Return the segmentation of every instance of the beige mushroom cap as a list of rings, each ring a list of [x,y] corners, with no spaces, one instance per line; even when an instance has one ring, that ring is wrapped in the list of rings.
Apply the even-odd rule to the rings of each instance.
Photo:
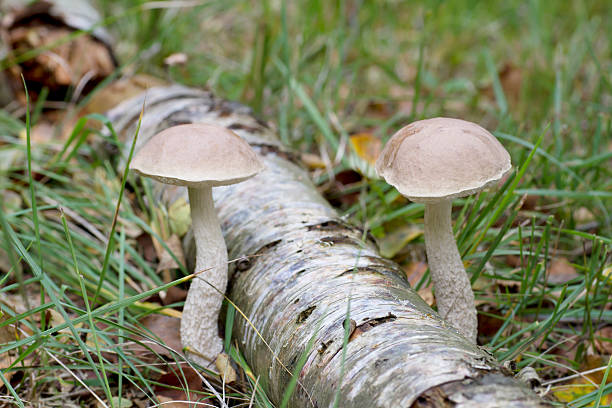
[[[509,154],[498,140],[490,133],[479,125],[463,120],[442,117],[413,122],[396,132],[387,143],[376,163],[376,172],[403,195],[413,201],[426,203],[466,196],[486,188],[500,180],[512,168]]]
[[[264,169],[262,161],[246,142],[233,132],[225,127],[207,124],[184,124],[165,129],[151,138],[137,153],[130,164],[130,168],[141,175],[153,178],[163,183],[198,188],[208,186],[212,187],[232,184],[240,182],[253,176]]]

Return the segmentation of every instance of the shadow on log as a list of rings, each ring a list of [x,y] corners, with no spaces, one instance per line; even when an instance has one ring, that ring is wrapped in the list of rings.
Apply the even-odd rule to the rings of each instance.
[[[359,229],[344,222],[335,211],[318,193],[292,153],[285,149],[268,126],[252,116],[248,108],[238,104],[217,99],[209,93],[177,86],[149,89],[146,110],[138,140],[138,147],[158,131],[173,125],[194,122],[210,122],[227,126],[244,138],[261,154],[267,167],[263,173],[241,184],[215,189],[215,201],[231,259],[243,258],[231,266],[230,297],[251,322],[237,316],[233,334],[248,362],[274,402],[280,402],[301,356],[306,355],[306,362],[298,372],[300,384],[291,397],[290,407],[375,407],[538,407],[550,406],[524,384],[510,377],[487,351],[470,343],[447,324],[412,290],[399,266],[379,256],[375,244]],[[108,114],[118,132],[126,140],[133,135],[143,100],[143,95],[121,103]],[[182,188],[156,184],[158,198],[168,205],[186,193]],[[350,310],[350,334],[347,346],[343,351],[346,311]],[[254,328],[259,331],[270,347],[266,345]]]

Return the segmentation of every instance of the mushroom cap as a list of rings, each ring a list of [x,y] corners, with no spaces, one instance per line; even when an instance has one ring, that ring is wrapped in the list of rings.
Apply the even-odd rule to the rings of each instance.
[[[387,143],[376,162],[376,172],[403,195],[412,201],[426,203],[470,195],[486,188],[500,180],[512,167],[509,154],[498,140],[490,133],[479,125],[464,120],[440,117],[413,122],[397,131]]]
[[[163,183],[197,188],[221,186],[240,182],[253,176],[264,169],[263,163],[247,142],[230,130],[221,126],[197,123],[174,126],[166,129],[149,139],[133,158],[130,168],[140,175],[150,177]]]

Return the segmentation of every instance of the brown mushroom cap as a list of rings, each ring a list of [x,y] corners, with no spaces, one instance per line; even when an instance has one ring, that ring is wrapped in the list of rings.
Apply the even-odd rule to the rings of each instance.
[[[265,168],[262,161],[246,142],[233,132],[225,127],[207,124],[186,124],[168,128],[152,137],[137,153],[130,164],[130,168],[139,174],[153,178],[164,183],[198,188],[208,186],[212,187],[232,184],[240,182],[253,176]]]
[[[490,133],[479,125],[467,121],[451,118],[434,118],[414,122],[397,131],[387,143],[376,163],[376,172],[406,197],[415,202],[431,202],[465,196],[484,189],[500,180],[512,168],[509,154],[497,139]]]

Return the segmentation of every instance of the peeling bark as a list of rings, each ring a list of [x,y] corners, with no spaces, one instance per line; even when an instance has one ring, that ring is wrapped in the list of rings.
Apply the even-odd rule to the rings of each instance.
[[[247,257],[232,264],[229,296],[250,321],[237,316],[233,334],[250,365],[274,402],[281,400],[300,357],[306,352],[306,363],[299,373],[300,384],[292,395],[290,407],[332,407],[336,398],[338,407],[542,407],[549,405],[523,384],[509,376],[487,351],[471,343],[445,322],[412,290],[398,265],[379,256],[375,244],[359,229],[344,222],[335,211],[317,192],[305,172],[279,142],[270,128],[253,117],[246,107],[217,99],[208,93],[175,86],[151,89],[147,95],[147,108],[139,136],[138,145],[162,129],[172,125],[194,122],[210,122],[227,126],[246,139],[263,157],[267,169],[258,176],[236,185],[215,189],[215,202],[231,259]],[[141,96],[122,103],[108,114],[118,131],[126,138],[132,135],[143,100]],[[168,204],[186,194],[184,189],[159,184],[155,186],[160,199]],[[350,298],[350,338],[343,354],[344,323]],[[266,345],[254,328],[259,331],[270,347]],[[315,347],[306,347],[312,338]]]

